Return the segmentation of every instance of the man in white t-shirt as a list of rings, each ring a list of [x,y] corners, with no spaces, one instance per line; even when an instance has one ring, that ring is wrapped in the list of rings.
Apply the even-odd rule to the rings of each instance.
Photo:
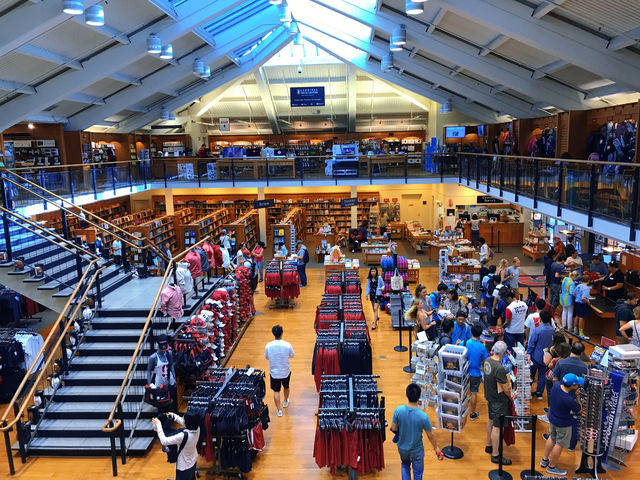
[[[505,321],[503,325],[505,329],[504,340],[510,350],[519,343],[517,342],[524,343],[524,337],[525,321],[527,316],[528,310],[526,303],[515,298],[515,292],[510,289],[505,298],[509,303],[505,313]]]
[[[489,247],[484,238],[482,236],[480,239],[479,237],[480,249],[480,261],[484,260],[485,259],[489,259],[490,252],[489,251]]]
[[[543,298],[538,298],[535,302],[536,309],[537,311],[528,315],[525,321],[525,342],[527,342],[534,329],[538,327],[541,323],[540,318],[540,312],[545,309],[546,302]],[[552,317],[551,322],[551,326],[555,328],[556,326],[554,321]]]
[[[276,407],[276,412],[278,417],[282,417],[283,413],[282,407],[287,408],[289,405],[289,395],[290,391],[289,387],[291,374],[289,359],[294,357],[294,352],[290,343],[282,340],[283,329],[281,325],[276,325],[271,329],[275,339],[267,344],[265,348],[265,358],[269,360],[270,380],[270,386],[274,393],[274,400]],[[281,403],[280,396],[281,387],[284,388],[284,402]]]

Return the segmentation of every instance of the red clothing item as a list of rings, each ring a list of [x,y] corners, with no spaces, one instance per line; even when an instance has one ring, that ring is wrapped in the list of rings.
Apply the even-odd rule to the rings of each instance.
[[[209,243],[205,242],[202,246],[202,247],[206,254],[210,266],[215,266],[214,263],[214,252],[213,248]]]
[[[263,248],[258,246],[254,250],[255,256],[254,258],[256,262],[259,262],[264,261],[264,250]]]
[[[191,274],[194,279],[198,278],[202,274],[201,263],[201,259],[199,254],[193,250],[189,250],[183,261],[189,263],[189,269]]]

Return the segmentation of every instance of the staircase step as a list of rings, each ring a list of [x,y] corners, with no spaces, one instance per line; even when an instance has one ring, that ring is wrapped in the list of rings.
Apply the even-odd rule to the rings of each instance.
[[[63,381],[65,386],[99,386],[115,385],[120,386],[127,370],[123,364],[123,368],[118,370],[100,370],[96,371],[88,370],[81,370],[71,371],[65,375]],[[132,385],[144,386],[146,383],[146,362],[138,375],[142,378],[133,378]]]
[[[90,438],[99,437],[103,437],[107,434],[101,431],[106,419],[45,419],[39,425],[37,433],[38,437],[45,437],[49,438],[58,437],[71,437],[82,436]],[[152,428],[152,423],[150,418],[142,418],[137,421],[133,419],[124,419],[125,436],[129,435],[133,426],[135,425],[135,430],[134,437],[153,437],[155,433]]]
[[[100,355],[105,356],[110,356],[133,355],[138,342],[85,342],[79,345],[78,352],[78,356],[96,356]],[[150,354],[154,352],[147,347],[143,353]]]
[[[104,421],[108,418],[113,406],[113,401],[94,402],[90,404],[91,408],[87,408],[87,402],[61,402],[59,403],[54,401],[47,409],[45,416],[46,419],[100,419]],[[157,414],[157,410],[153,407],[145,403],[135,402],[123,402],[123,418],[131,419],[136,417],[140,405],[143,418],[149,418]]]
[[[101,371],[126,370],[131,362],[131,356],[109,356],[101,359],[97,359],[96,356],[78,356],[74,357],[69,367],[71,371]],[[141,358],[141,364],[138,368],[144,367],[146,371],[146,366],[148,359],[148,355]]]
[[[148,313],[143,316],[135,317],[98,317],[92,320],[92,324],[94,329],[108,330],[113,329],[138,329],[141,331],[146,321]],[[166,328],[169,323],[160,319],[156,319],[153,324],[155,329]],[[103,315],[101,311],[99,315]]]
[[[94,386],[65,386],[58,388],[54,397],[56,402],[90,402],[103,401],[114,402],[120,389],[120,385]],[[126,399],[133,402],[142,401],[144,392],[142,387],[130,389]]]
[[[87,331],[86,336],[87,341],[92,342],[114,342],[119,341],[132,342],[137,342],[141,334],[142,328],[138,329],[95,329]]]
[[[54,456],[111,456],[110,436],[105,435],[101,438],[96,436],[95,438],[82,436],[70,437],[37,437],[32,440],[29,446],[29,452],[31,455]],[[146,453],[154,439],[151,437],[134,437],[131,442],[128,452],[129,455],[141,455]],[[17,449],[17,443],[12,448]],[[117,448],[120,444],[116,442]]]

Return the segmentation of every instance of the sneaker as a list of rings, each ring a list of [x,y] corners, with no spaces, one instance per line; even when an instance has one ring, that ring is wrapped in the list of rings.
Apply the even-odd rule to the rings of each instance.
[[[545,423],[550,423],[548,417],[548,415],[544,414],[546,415],[539,416],[538,419],[539,420]]]
[[[549,434],[545,433],[544,435],[543,433],[543,438],[545,441],[549,439]]]
[[[277,410],[277,415],[278,417],[282,417],[283,415],[283,411],[281,410]]]
[[[502,465],[510,465],[512,464],[512,460],[508,458],[503,456],[502,459]],[[491,462],[497,464],[501,463],[500,462],[499,456],[492,456],[491,458]]]
[[[491,445],[487,445],[486,447],[485,445],[485,453],[490,454],[492,454],[492,447]]]
[[[542,400],[543,398],[543,394],[541,393],[535,393],[533,394],[537,399]]]
[[[542,458],[540,462],[540,467],[545,468],[547,468],[549,464],[549,460],[548,458],[546,459]]]
[[[289,405],[289,400],[287,399],[288,400],[284,400],[282,406],[284,407],[282,408],[287,408]]]
[[[479,412],[475,411],[477,412],[472,412],[469,417],[469,420],[473,421],[478,419],[479,417]]]
[[[557,467],[553,467],[549,466],[545,469],[548,474],[560,476],[566,476],[567,473],[568,472]]]

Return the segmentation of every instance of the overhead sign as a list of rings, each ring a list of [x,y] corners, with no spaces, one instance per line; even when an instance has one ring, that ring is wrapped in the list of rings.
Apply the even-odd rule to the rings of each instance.
[[[267,208],[272,207],[276,204],[274,199],[263,199],[261,200],[254,200],[253,203],[254,209]]]
[[[325,91],[324,87],[319,86],[317,87],[290,87],[291,107],[302,107],[325,106]]]
[[[220,117],[219,120],[219,130],[222,131],[230,131],[230,122],[228,117]]]
[[[358,205],[358,198],[347,198],[345,199],[341,199],[341,206],[342,208],[353,207]]]
[[[482,204],[500,204],[504,203],[504,201],[500,199],[496,198],[486,195],[478,195],[477,198],[477,202],[475,203]]]

